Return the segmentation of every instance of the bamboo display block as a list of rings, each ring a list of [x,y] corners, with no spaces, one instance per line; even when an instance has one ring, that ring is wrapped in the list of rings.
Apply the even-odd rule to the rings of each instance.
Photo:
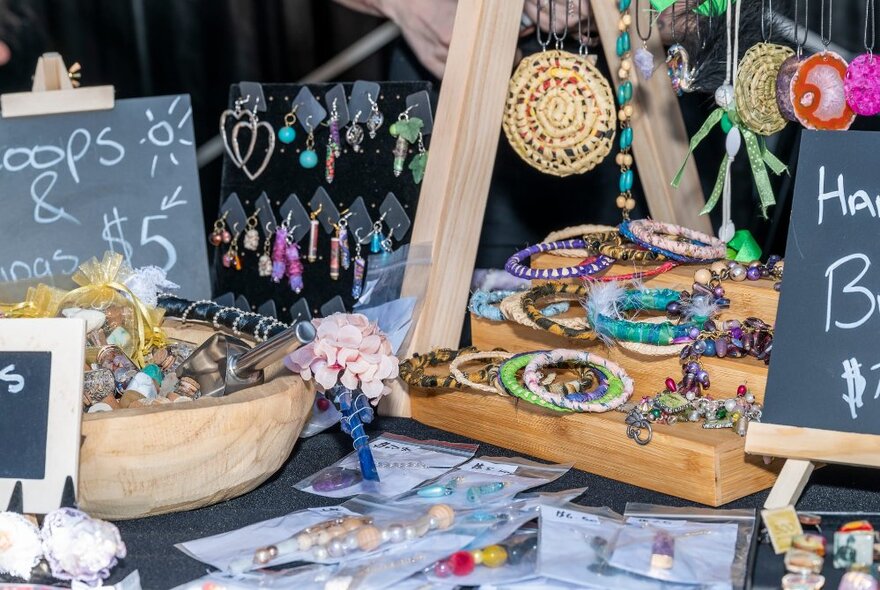
[[[778,461],[766,466],[760,456],[744,454],[744,439],[729,430],[705,430],[698,424],[654,425],[652,443],[642,448],[626,436],[625,414],[618,412],[595,414],[558,413],[505,397],[471,391],[430,392],[410,387],[413,417],[420,422],[552,461],[573,463],[578,469],[715,507],[772,486],[783,463]],[[472,343],[480,349],[502,348],[514,352],[560,348],[588,349],[621,365],[635,381],[634,400],[663,390],[665,377],[681,378],[678,356],[656,357],[638,354],[618,346],[609,348],[601,342],[572,340],[510,322],[495,322],[471,316]],[[745,383],[762,402],[767,378],[767,366],[752,358],[703,358],[712,380],[710,395],[731,397],[739,384]],[[773,324],[779,299],[771,281],[741,282],[726,281],[724,287],[733,304],[721,315],[721,319],[742,319],[753,315]],[[648,288],[692,289],[694,267],[684,266],[644,281]],[[571,266],[577,259],[542,255],[533,262],[536,267]],[[620,264],[611,269],[614,274],[633,271]],[[566,315],[584,314],[582,307],[574,305]]]

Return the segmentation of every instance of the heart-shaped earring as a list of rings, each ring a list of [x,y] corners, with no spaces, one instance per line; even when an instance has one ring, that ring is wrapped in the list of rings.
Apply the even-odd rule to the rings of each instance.
[[[249,179],[253,181],[264,172],[270,160],[275,148],[275,132],[273,127],[266,121],[259,121],[255,108],[254,112],[249,121],[240,121],[235,124],[232,129],[232,146],[236,156],[241,162],[241,168]],[[253,172],[248,168],[247,164],[253,152],[253,147],[243,157],[240,152],[238,139],[238,135],[243,128],[249,128],[251,131],[251,145],[254,145],[260,128],[265,128],[268,132],[268,145],[263,159],[259,167]]]
[[[253,122],[255,115],[251,110],[242,108],[250,99],[250,95],[237,98],[234,103],[234,109],[226,109],[221,114],[219,123],[220,133],[223,141],[224,147],[232,163],[238,168],[242,168],[245,161],[249,159],[253,152],[256,142],[256,134],[252,134],[248,147],[243,158],[240,154],[240,150],[237,145],[237,140],[233,126],[232,140],[233,146],[230,146],[230,139],[226,127],[230,118],[237,121],[236,125],[243,122],[241,120],[242,116],[247,116],[249,122]]]

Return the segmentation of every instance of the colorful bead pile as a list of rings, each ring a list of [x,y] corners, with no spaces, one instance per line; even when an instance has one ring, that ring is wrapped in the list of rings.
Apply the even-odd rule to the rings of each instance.
[[[491,568],[501,567],[506,564],[517,565],[532,552],[537,548],[537,537],[531,536],[517,543],[504,545],[498,544],[489,545],[481,549],[458,551],[447,558],[434,563],[433,572],[437,577],[446,578],[453,576],[461,577],[469,575],[480,565]]]

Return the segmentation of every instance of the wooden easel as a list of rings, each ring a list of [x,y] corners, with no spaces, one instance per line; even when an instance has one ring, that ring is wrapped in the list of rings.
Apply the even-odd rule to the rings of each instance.
[[[403,296],[423,296],[406,354],[438,347],[458,346],[501,127],[502,116],[520,28],[523,0],[469,0],[459,2],[436,119],[429,160],[410,243],[431,245],[432,266],[406,270]],[[651,217],[712,233],[709,218],[699,215],[704,199],[693,158],[687,164],[679,190],[673,189],[669,183],[687,153],[688,139],[674,91],[661,69],[647,83],[631,76],[635,88],[634,153]],[[594,17],[609,64],[617,61],[616,46],[619,14],[616,0],[591,0]],[[383,403],[382,410],[389,415],[411,416],[408,397],[400,384]],[[655,35],[647,46],[656,55],[664,54],[659,36]],[[617,191],[610,188],[605,198],[614,198]],[[611,74],[617,84],[617,68],[611,67]],[[633,24],[629,35],[636,39]]]
[[[795,504],[802,493],[817,463],[833,463],[880,468],[880,436],[759,423],[749,425],[745,448],[746,453],[783,457],[787,459],[772,490],[765,503],[765,508],[774,508]]]
[[[113,109],[115,102],[113,85],[74,88],[63,60],[59,53],[44,53],[39,59],[36,68],[31,92],[8,93],[0,96],[0,106],[3,118]]]

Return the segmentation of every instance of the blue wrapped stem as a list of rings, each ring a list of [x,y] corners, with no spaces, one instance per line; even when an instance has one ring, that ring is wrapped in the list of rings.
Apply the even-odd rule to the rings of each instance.
[[[362,476],[365,481],[379,481],[379,476],[369,444],[369,439],[363,425],[372,421],[373,417],[373,410],[367,397],[359,390],[352,391],[341,385],[339,385],[332,390],[333,398],[342,415],[341,425],[344,432],[350,435],[353,440],[353,447],[357,452]]]

